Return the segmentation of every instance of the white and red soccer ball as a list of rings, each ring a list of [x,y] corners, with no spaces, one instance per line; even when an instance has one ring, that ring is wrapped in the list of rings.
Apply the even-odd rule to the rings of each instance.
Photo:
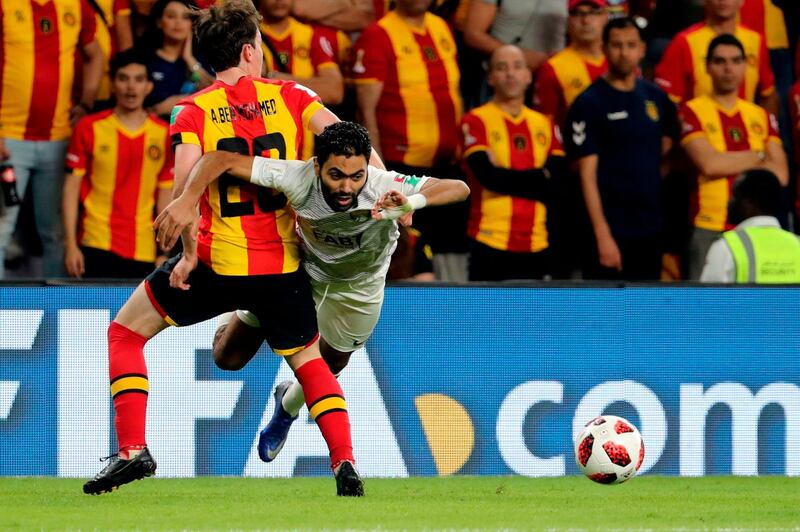
[[[580,470],[590,479],[601,484],[614,484],[623,482],[635,476],[642,464],[645,454],[644,443],[638,430],[632,423],[620,417],[609,415],[602,415],[590,421],[575,441],[575,457]]]

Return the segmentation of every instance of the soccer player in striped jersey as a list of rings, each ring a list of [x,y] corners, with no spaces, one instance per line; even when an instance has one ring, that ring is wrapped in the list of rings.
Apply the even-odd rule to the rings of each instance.
[[[739,97],[738,90],[744,78],[747,61],[743,44],[732,35],[724,34],[712,39],[707,52],[707,70],[713,84],[713,93],[690,100],[680,110],[682,129],[681,143],[698,170],[696,187],[692,197],[692,234],[689,247],[689,279],[696,280],[700,278],[708,249],[721,232],[733,228],[727,218],[727,207],[733,182],[738,174],[754,168],[766,168],[776,175],[783,186],[788,185],[788,168],[775,117],[762,108]]]
[[[305,249],[304,266],[311,280],[320,330],[322,355],[335,375],[345,367],[352,352],[362,346],[371,334],[380,316],[386,274],[399,234],[396,218],[421,208],[463,201],[470,194],[467,185],[461,181],[419,176],[409,176],[368,166],[371,148],[366,128],[350,122],[340,122],[327,127],[317,140],[314,158],[305,162],[246,157],[219,152],[207,154],[193,170],[182,195],[167,207],[157,219],[159,240],[169,245],[192,219],[192,212],[204,189],[220,175],[226,174],[283,192],[298,216],[297,227]],[[254,356],[262,341],[257,332],[258,320],[249,313],[238,312],[217,336],[214,351],[216,362],[222,369],[239,370]],[[275,413],[270,423],[260,434],[259,457],[268,462],[275,458],[285,442],[289,428],[302,407],[304,390],[297,382],[278,385]]]
[[[87,494],[105,493],[129,482],[155,474],[156,465],[146,446],[145,427],[148,380],[143,350],[145,342],[170,325],[190,325],[238,308],[252,311],[262,323],[258,333],[293,369],[328,447],[339,496],[362,496],[364,486],[355,468],[347,409],[341,388],[320,355],[315,308],[306,274],[300,267],[300,252],[294,230],[294,218],[284,194],[223,176],[204,192],[200,207],[201,217],[195,240],[195,223],[183,233],[183,253],[164,263],[139,285],[112,322],[108,331],[109,369],[119,451],[104,469],[82,487]],[[188,173],[204,152],[219,150],[294,159],[300,151],[304,129],[310,127],[316,131],[337,120],[310,90],[289,82],[258,79],[263,63],[257,12],[249,0],[230,0],[219,6],[196,12],[194,21],[200,49],[218,75],[213,85],[181,101],[173,110],[171,129],[175,153],[175,190],[181,193]],[[170,277],[183,279],[177,287],[170,286]]]
[[[71,277],[142,278],[153,269],[156,258],[156,244],[151,225],[153,218],[171,199],[173,164],[168,125],[156,116],[148,114],[143,107],[143,101],[152,88],[145,59],[133,49],[118,53],[111,63],[112,86],[116,103],[114,108],[87,116],[78,122],[67,155],[62,211],[65,231],[65,268]]]

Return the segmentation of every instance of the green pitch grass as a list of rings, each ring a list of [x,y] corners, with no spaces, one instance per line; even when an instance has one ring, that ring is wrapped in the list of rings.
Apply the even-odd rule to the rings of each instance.
[[[253,530],[355,530],[508,529],[521,530],[629,529],[734,530],[800,530],[800,478],[772,477],[751,478],[713,477],[689,479],[645,476],[617,486],[599,486],[581,477],[534,479],[514,477],[464,477],[413,479],[366,479],[367,496],[361,499],[336,498],[333,479],[248,479],[236,478],[148,479],[131,484],[111,494],[92,497],[81,493],[81,479],[0,478],[0,530]]]

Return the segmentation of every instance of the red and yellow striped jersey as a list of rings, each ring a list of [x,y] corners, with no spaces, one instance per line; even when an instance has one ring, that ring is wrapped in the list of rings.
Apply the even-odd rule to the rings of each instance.
[[[427,168],[453,163],[459,144],[457,131],[462,112],[462,104],[459,88],[460,75],[456,59],[456,46],[447,23],[442,18],[426,12],[422,29],[413,27],[393,11],[366,28],[355,45],[355,60],[351,71],[356,83],[383,83],[382,93],[376,109],[378,124],[380,128],[381,152],[386,161]]]
[[[538,71],[534,96],[536,109],[554,120],[559,126],[563,126],[567,112],[573,101],[595,80],[607,70],[607,62],[604,55],[595,59],[581,54],[572,47],[568,47],[547,60]]]
[[[302,149],[304,131],[308,128],[311,117],[322,108],[318,95],[294,82],[241,77],[233,87],[217,80],[207,88],[182,100],[173,110],[171,130],[173,144],[188,143],[199,145],[203,152],[218,150],[283,159],[298,159]],[[246,183],[229,176],[223,176],[206,189],[200,204],[201,219],[198,237],[198,257],[220,275],[261,275],[293,272],[299,267],[300,254],[294,228],[294,215],[284,196],[273,190]]]
[[[739,16],[742,24],[750,28],[759,32],[765,39],[767,48],[771,50],[774,49],[784,49],[789,48],[789,42],[786,24],[783,12],[781,9],[775,6],[772,0],[744,0]]]
[[[683,105],[680,112],[682,124],[681,144],[686,144],[699,137],[705,137],[717,152],[728,152],[754,150],[762,152],[765,148],[768,141],[782,145],[778,131],[777,120],[764,109],[740,98],[732,109],[724,109],[711,98],[706,95],[692,100]],[[703,176],[698,176],[698,183],[692,198],[692,221],[695,227],[715,231],[727,230],[732,228],[727,219],[727,206],[733,182],[736,176],[732,175],[725,178],[709,179]]]
[[[558,130],[547,116],[525,107],[519,116],[513,118],[491,101],[465,114],[462,121],[462,130],[464,138],[464,158],[478,151],[492,152],[497,166],[510,169],[525,170],[542,168],[550,155],[564,155]],[[465,165],[472,191],[471,209],[468,227],[468,236],[492,248],[514,252],[538,252],[548,247],[548,234],[546,226],[547,212],[545,205],[537,201],[495,193],[484,188]]]
[[[699,23],[678,34],[670,43],[656,69],[656,82],[676,103],[685,102],[697,97],[712,94],[712,81],[706,70],[706,57],[709,44],[717,34],[711,27],[704,23]],[[767,48],[761,35],[756,31],[737,25],[735,35],[741,42],[745,50],[747,65],[744,83],[740,88],[739,97],[749,101],[755,101],[756,95],[767,96],[775,90],[773,74],[771,70]]]
[[[131,12],[130,5],[128,0],[96,0],[98,7],[102,10],[105,21],[101,18],[100,13],[96,14],[96,39],[104,55],[105,60],[103,73],[96,97],[99,100],[105,100],[111,97],[111,81],[109,75],[110,60],[115,55],[118,50],[118,46],[116,34],[115,24],[117,16],[129,15]]]
[[[278,71],[287,73],[297,78],[309,78],[318,74],[320,70],[327,68],[338,68],[338,59],[334,52],[333,45],[328,39],[329,35],[310,25],[299,22],[292,17],[288,17],[289,24],[286,30],[279,34],[273,32],[263,21],[260,26],[263,41],[269,43],[278,55],[277,59],[267,45],[262,43],[265,64],[268,71]],[[303,149],[299,158],[306,160],[313,155],[314,135],[310,130],[305,130],[304,134]]]
[[[156,256],[156,245],[152,227],[157,189],[171,188],[173,179],[173,160],[170,146],[168,125],[153,114],[135,131],[127,130],[111,109],[85,117],[77,123],[67,155],[66,164],[73,174],[83,177],[80,192],[82,210],[79,223],[78,241],[81,245],[112,252],[124,258],[153,263]]]
[[[95,39],[95,14],[84,0],[0,0],[0,111],[0,136],[20,140],[62,140],[70,137],[69,111],[72,105],[71,94],[75,71],[75,55],[79,48]]]

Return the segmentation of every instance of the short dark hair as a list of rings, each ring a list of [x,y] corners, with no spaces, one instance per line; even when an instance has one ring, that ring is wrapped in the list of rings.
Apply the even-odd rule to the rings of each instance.
[[[118,52],[117,52],[111,60],[110,63],[110,76],[112,80],[114,79],[118,70],[132,64],[139,64],[144,66],[147,72],[148,79],[151,79],[151,75],[147,60],[145,56],[141,51],[133,48]]]
[[[713,38],[708,47],[706,58],[706,65],[710,64],[713,54],[717,47],[724,45],[733,46],[739,49],[743,57],[746,56],[745,50],[738,38],[731,34],[720,34]]]
[[[207,9],[195,11],[192,15],[194,29],[200,51],[215,71],[220,72],[239,65],[242,48],[245,44],[255,45],[256,36],[259,31],[259,23],[261,17],[251,0],[228,0],[220,6],[213,6]]]
[[[782,210],[782,187],[777,176],[769,170],[763,169],[752,169],[742,174],[734,183],[733,192],[734,198],[740,202],[745,201],[750,203],[765,215],[778,216]]]
[[[321,134],[317,136],[315,140],[314,153],[320,166],[332,155],[355,156],[363,156],[369,161],[372,149],[368,133],[365,127],[354,122],[340,121],[326,127]]]
[[[627,16],[612,19],[606,24],[603,30],[602,39],[603,45],[607,45],[610,39],[610,34],[612,30],[616,30],[630,28],[636,28],[640,40],[644,40],[642,30],[633,18]]]

